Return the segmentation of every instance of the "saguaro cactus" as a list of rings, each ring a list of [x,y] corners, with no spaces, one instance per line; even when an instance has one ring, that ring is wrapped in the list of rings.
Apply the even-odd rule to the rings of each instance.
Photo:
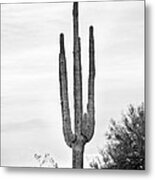
[[[81,50],[80,39],[78,31],[78,3],[74,1],[73,8],[73,27],[74,31],[73,36],[74,36],[73,40],[74,45],[73,49],[74,69],[74,112],[75,116],[74,129],[74,134],[72,131],[71,126],[70,111],[69,106],[68,91],[67,72],[65,52],[64,45],[64,36],[61,32],[60,37],[60,43],[59,66],[59,71],[60,91],[60,95],[62,112],[63,126],[63,130],[65,141],[68,146],[72,148],[73,152],[73,159],[72,164],[73,168],[83,168],[83,159],[84,147],[86,143],[90,141],[94,133],[94,127],[95,123],[94,114],[95,110],[94,109],[94,85],[95,73],[94,50],[94,43],[93,28],[94,27],[90,26],[89,31],[89,67],[88,90],[88,96],[87,113],[83,113],[82,94],[82,90],[81,55]]]

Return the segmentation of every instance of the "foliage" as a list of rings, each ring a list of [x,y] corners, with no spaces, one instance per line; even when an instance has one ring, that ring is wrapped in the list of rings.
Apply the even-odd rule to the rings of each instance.
[[[110,125],[109,130],[106,134],[107,143],[104,149],[100,150],[99,155],[96,159],[93,159],[93,160],[90,164],[91,167],[97,169],[106,169],[104,168],[113,169],[131,169],[144,170],[145,168],[145,117],[144,104],[142,104],[137,108],[135,108],[131,105],[129,106],[128,113],[123,115],[122,120],[118,122],[111,120],[111,124]]]
[[[34,158],[39,162],[39,166],[41,167],[45,167],[58,168],[58,164],[57,164],[49,153],[45,153],[44,155],[36,154],[34,154]]]

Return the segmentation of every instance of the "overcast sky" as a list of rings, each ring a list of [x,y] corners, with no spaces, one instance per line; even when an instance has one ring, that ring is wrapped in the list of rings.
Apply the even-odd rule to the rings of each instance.
[[[1,105],[2,145],[1,158],[3,166],[36,166],[38,165],[32,156],[36,153],[50,153],[58,163],[60,167],[71,167],[72,150],[65,144],[62,130],[62,125],[61,110],[59,94],[58,58],[59,54],[59,35],[62,31],[65,35],[65,45],[67,61],[70,105],[72,121],[72,126],[74,121],[73,112],[73,57],[72,8],[72,3],[47,3],[43,4],[3,4],[1,8]],[[83,2],[79,3],[79,31],[81,39],[83,80],[83,89],[84,109],[86,109],[88,70],[88,31],[89,25],[94,25],[96,75],[95,84],[95,96],[96,120],[95,133],[92,140],[86,145],[85,154],[85,168],[88,164],[87,158],[98,152],[98,148],[102,147],[104,143],[104,135],[108,127],[109,120],[113,118],[118,120],[129,104],[138,105],[144,100],[144,1],[125,1],[123,2]]]

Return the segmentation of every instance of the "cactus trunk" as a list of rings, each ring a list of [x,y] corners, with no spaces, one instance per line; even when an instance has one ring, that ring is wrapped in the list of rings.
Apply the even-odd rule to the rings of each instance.
[[[74,31],[73,36],[73,45],[74,73],[74,112],[75,118],[74,129],[74,133],[72,132],[71,125],[69,105],[68,92],[67,71],[65,54],[64,43],[64,35],[60,33],[60,43],[59,66],[59,70],[60,92],[61,106],[62,112],[63,126],[63,130],[65,141],[68,146],[72,148],[73,153],[72,157],[73,159],[72,164],[73,168],[83,168],[83,159],[84,147],[86,143],[90,141],[94,133],[95,120],[94,97],[94,86],[95,72],[94,49],[94,45],[93,28],[94,27],[90,26],[89,31],[89,67],[88,90],[88,96],[87,113],[83,114],[82,91],[82,82],[81,53],[81,49],[80,38],[78,32],[78,3],[74,1],[73,8],[73,27]]]
[[[79,168],[77,169],[83,168],[83,160],[84,146],[84,142],[82,140],[78,139],[76,143],[73,144],[72,153],[72,159],[73,159],[72,163],[72,167],[75,168]]]

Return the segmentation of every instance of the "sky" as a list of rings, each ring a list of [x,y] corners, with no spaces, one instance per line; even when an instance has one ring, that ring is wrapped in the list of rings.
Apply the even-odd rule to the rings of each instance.
[[[1,7],[1,166],[26,166],[32,167],[40,165],[34,158],[35,153],[41,154],[50,153],[60,167],[67,168],[71,168],[72,162],[72,151],[65,143],[62,131],[62,121],[60,101],[59,82],[59,66],[58,62],[59,52],[59,35],[62,31],[65,36],[65,46],[68,74],[68,84],[72,126],[74,125],[73,106],[73,40],[72,3],[45,3],[39,4],[32,3],[30,4],[3,4]],[[111,118],[118,120],[121,119],[121,114],[125,112],[129,104],[140,105],[144,100],[144,1],[119,1],[113,2],[83,2],[79,3],[79,32],[81,39],[82,68],[83,76],[83,102],[84,110],[86,110],[88,77],[88,58],[89,26],[94,25],[96,74],[95,85],[95,132],[93,138],[85,147],[84,163],[84,167],[88,167],[90,157],[94,157],[105,142],[105,134]]]

